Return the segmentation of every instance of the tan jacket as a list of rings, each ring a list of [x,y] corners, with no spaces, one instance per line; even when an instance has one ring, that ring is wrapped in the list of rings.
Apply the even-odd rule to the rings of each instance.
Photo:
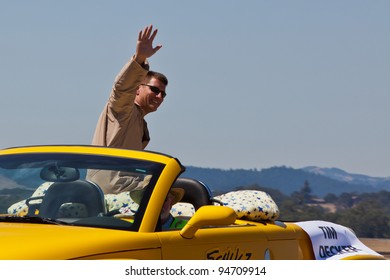
[[[141,109],[134,103],[136,95],[137,88],[144,80],[150,66],[146,63],[143,67],[132,59],[122,68],[116,78],[107,103],[104,108],[99,118],[96,128],[92,143],[94,145],[129,149],[142,150],[146,147],[150,139],[146,121],[144,120]],[[87,179],[94,181],[102,188],[104,193],[118,193],[127,190],[138,188],[142,185],[143,178],[138,177],[128,172],[118,172],[98,170],[88,170]]]
[[[116,78],[107,103],[102,112],[98,121],[92,143],[94,145],[122,148],[141,150],[146,147],[150,139],[146,121],[144,119],[140,108],[134,103],[137,88],[143,81],[148,71],[148,63],[143,67],[132,59],[122,68]]]

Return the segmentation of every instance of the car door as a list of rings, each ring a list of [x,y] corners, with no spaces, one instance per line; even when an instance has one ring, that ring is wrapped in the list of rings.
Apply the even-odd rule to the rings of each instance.
[[[196,212],[183,229],[158,232],[157,234],[160,240],[163,259],[196,259],[219,260],[239,260],[262,259],[312,259],[310,242],[308,242],[307,237],[295,224],[279,222],[269,223],[263,222],[261,223],[242,220],[236,220],[234,211],[228,207],[218,206],[203,206]]]
[[[187,222],[183,229],[163,231],[157,233],[160,239],[163,259],[209,259],[222,260],[229,259],[236,260],[263,259],[267,243],[266,234],[262,232],[261,228],[253,224],[236,224],[236,214],[231,208],[220,206],[203,206],[195,212],[194,216]]]
[[[185,238],[180,234],[181,230],[171,230],[158,233],[161,242],[163,259],[196,259],[219,260],[237,260],[264,259],[264,253],[267,247],[267,241],[265,236],[258,227],[249,225],[231,225],[233,226],[213,227],[202,228],[196,231],[195,235],[191,238]]]

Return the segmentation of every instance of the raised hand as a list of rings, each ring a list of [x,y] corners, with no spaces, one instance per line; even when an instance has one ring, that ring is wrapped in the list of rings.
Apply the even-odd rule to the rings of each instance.
[[[155,37],[157,34],[158,30],[156,28],[153,32],[153,26],[151,25],[146,27],[142,30],[139,33],[138,39],[136,47],[135,60],[140,64],[144,63],[146,59],[150,57],[156,53],[162,46],[163,45],[158,45],[154,47],[153,46],[153,41]]]

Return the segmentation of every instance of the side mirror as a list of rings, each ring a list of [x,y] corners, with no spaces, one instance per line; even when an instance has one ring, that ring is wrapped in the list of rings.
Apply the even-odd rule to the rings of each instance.
[[[193,238],[197,230],[202,227],[209,226],[227,226],[234,223],[236,219],[236,215],[235,211],[231,208],[223,206],[213,206],[209,205],[207,206],[203,206],[198,209],[193,216],[187,223],[180,232],[180,235],[185,238],[189,239]]]

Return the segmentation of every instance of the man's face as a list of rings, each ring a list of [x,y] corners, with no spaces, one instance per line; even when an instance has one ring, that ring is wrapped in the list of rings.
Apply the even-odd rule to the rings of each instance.
[[[165,92],[166,86],[160,81],[154,78],[150,78],[152,79],[139,86],[135,100],[135,102],[142,110],[144,115],[148,114],[148,113],[156,111],[163,101],[164,99],[162,92]],[[153,91],[153,87],[158,88],[160,92],[156,94]]]
[[[170,212],[171,209],[174,201],[174,196],[170,193],[169,193],[164,203],[160,216],[162,221],[165,222],[169,216]]]

